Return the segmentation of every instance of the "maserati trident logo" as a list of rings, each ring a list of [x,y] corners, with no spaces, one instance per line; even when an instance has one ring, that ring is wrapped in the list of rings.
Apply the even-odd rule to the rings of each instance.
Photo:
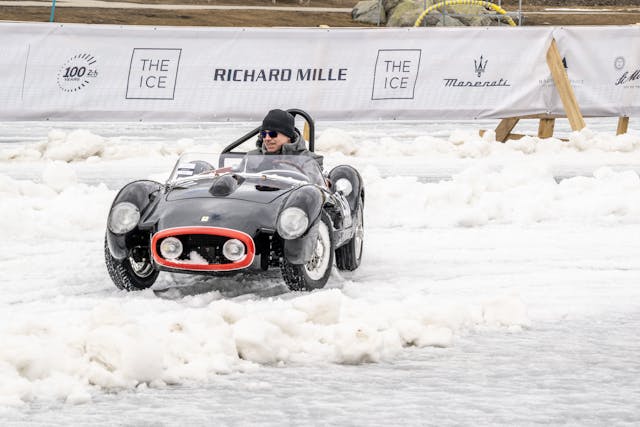
[[[486,67],[488,60],[485,59],[483,63],[483,56],[482,54],[478,61],[474,59],[475,72],[476,72],[478,78],[480,78],[482,74],[486,71]]]
[[[444,87],[458,88],[467,87],[477,88],[496,87],[507,87],[511,86],[508,80],[503,77],[495,78],[492,80],[482,79],[482,75],[486,72],[487,68],[488,60],[484,58],[483,54],[477,59],[473,59],[474,65],[474,73],[477,75],[477,79],[469,80],[465,78],[452,77],[445,77],[443,80]],[[491,74],[501,73],[499,69],[497,71],[493,71]],[[492,70],[495,70],[495,66]]]

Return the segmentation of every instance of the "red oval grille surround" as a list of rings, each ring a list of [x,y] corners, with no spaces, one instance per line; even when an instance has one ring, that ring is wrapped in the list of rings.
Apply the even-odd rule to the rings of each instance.
[[[176,227],[163,230],[153,235],[151,243],[152,255],[156,263],[163,266],[175,269],[186,270],[209,271],[227,271],[240,269],[248,267],[253,262],[255,255],[255,245],[251,236],[241,231],[219,227],[194,226],[192,227]],[[166,259],[157,251],[158,242],[164,238],[185,235],[203,235],[220,236],[237,239],[244,243],[247,249],[247,253],[243,259],[239,261],[222,264],[205,264],[178,262]]]

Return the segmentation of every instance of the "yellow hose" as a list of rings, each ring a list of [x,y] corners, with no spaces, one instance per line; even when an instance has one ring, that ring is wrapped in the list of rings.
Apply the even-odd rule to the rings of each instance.
[[[493,3],[485,1],[475,0],[453,0],[449,1],[444,1],[433,5],[424,10],[415,22],[414,27],[419,27],[426,16],[429,12],[447,5],[477,5],[492,9],[497,12],[505,16],[507,21],[510,26],[516,26],[516,24],[511,17],[508,16],[506,11]]]

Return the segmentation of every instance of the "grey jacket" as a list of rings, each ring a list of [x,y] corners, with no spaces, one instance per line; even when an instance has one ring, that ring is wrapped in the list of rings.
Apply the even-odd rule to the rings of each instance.
[[[291,143],[288,143],[282,146],[280,152],[274,153],[269,153],[264,146],[261,137],[257,140],[256,144],[258,148],[247,153],[251,155],[260,154],[270,155],[270,154],[293,155],[306,154],[315,157],[307,148],[306,142],[300,133],[296,128],[295,131],[295,137],[293,138]]]

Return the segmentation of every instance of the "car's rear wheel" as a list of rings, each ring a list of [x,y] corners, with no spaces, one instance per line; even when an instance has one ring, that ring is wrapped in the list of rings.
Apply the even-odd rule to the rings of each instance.
[[[109,275],[117,288],[129,291],[134,291],[146,289],[152,286],[158,277],[159,271],[154,268],[147,250],[145,256],[139,256],[135,258],[130,256],[122,260],[118,260],[112,256],[105,237],[105,261]]]
[[[357,269],[361,262],[364,237],[363,201],[364,200],[360,200],[353,222],[354,232],[354,236],[344,245],[336,249],[335,253],[337,269],[344,270],[352,271]]]
[[[284,258],[281,268],[283,279],[290,290],[295,291],[318,289],[325,286],[330,275],[334,259],[334,245],[331,221],[326,213],[322,213],[321,219],[318,230],[318,237],[314,249],[312,258],[306,263],[301,265],[291,264]]]

